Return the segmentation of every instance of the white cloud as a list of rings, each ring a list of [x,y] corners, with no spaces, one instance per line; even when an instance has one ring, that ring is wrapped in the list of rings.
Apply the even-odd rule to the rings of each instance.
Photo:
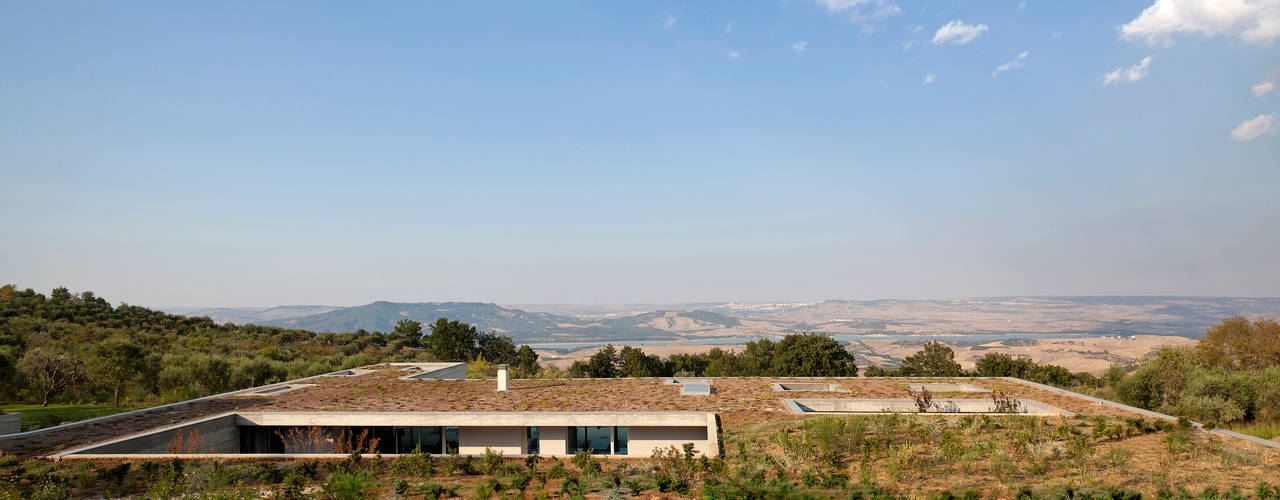
[[[932,40],[934,44],[941,44],[950,42],[957,44],[967,44],[990,30],[986,24],[970,25],[958,20],[952,20],[937,30]]]
[[[928,85],[934,82],[937,76],[933,73],[929,73],[925,75],[924,80],[924,84]]]
[[[729,50],[728,53],[728,57],[733,60],[738,60],[742,57],[741,56],[740,52],[736,50]]]
[[[792,44],[791,47],[792,50],[797,53],[802,53],[807,51],[807,41],[797,41]]]
[[[667,16],[664,20],[663,25],[664,29],[670,30],[674,28],[677,23],[679,19],[673,16]]]
[[[1273,134],[1276,132],[1275,123],[1277,119],[1277,115],[1273,112],[1272,114],[1260,115],[1253,119],[1243,122],[1230,133],[1231,137],[1237,141],[1247,141],[1255,139],[1264,135]]]
[[[1025,1],[1019,1],[1017,5],[1017,9],[1020,11],[1025,11],[1026,7],[1027,6]]]
[[[1199,33],[1206,36],[1222,35],[1237,38],[1246,43],[1268,46],[1280,35],[1280,0],[1156,0],[1153,4],[1142,12],[1138,17],[1120,28],[1122,36],[1128,40],[1142,40],[1152,44],[1172,44],[1171,35],[1182,33]]]
[[[904,51],[908,51],[913,47],[914,41],[907,41],[902,44],[902,50]]]
[[[1052,38],[1057,39],[1061,38],[1063,34],[1062,32],[1055,32],[1051,33],[1051,35]]]
[[[997,77],[1000,72],[1007,72],[1022,66],[1029,55],[1029,51],[1023,51],[1012,60],[1001,65],[991,74],[993,78]]]
[[[1275,89],[1275,83],[1270,81],[1264,81],[1254,85],[1251,89],[1252,95],[1255,97],[1260,97],[1269,93]]]
[[[1103,78],[1103,86],[1111,86],[1121,82],[1136,82],[1148,76],[1150,64],[1152,60],[1152,56],[1147,56],[1138,63],[1127,68],[1118,68],[1113,71],[1106,73]]]
[[[864,22],[900,14],[903,12],[901,8],[889,0],[815,0],[817,4],[822,6],[832,13],[851,11],[849,21],[854,22]]]
[[[918,24],[910,28],[911,33],[918,33],[923,30],[923,26]]]

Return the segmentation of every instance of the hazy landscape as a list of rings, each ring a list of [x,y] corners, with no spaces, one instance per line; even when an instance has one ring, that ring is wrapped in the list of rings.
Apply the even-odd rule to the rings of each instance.
[[[1007,352],[1085,372],[1100,373],[1112,364],[1132,364],[1162,346],[1187,346],[1203,335],[1207,327],[1227,316],[1272,317],[1280,314],[1280,298],[1245,298],[1129,296],[1093,297],[1009,297],[921,300],[884,300],[777,303],[716,303],[612,305],[500,305],[489,303],[453,302],[396,303],[383,301],[352,307],[292,305],[267,308],[187,308],[170,312],[207,316],[220,323],[254,324],[337,332],[358,330],[390,331],[398,320],[411,319],[427,323],[441,317],[458,319],[532,345],[547,363],[563,368],[594,353],[598,346],[609,343],[642,347],[646,353],[661,355],[704,352],[714,347],[740,349],[747,341],[803,332],[822,332],[840,339],[865,364],[895,366],[927,340],[940,340],[955,349],[957,361],[967,368],[987,352]]]

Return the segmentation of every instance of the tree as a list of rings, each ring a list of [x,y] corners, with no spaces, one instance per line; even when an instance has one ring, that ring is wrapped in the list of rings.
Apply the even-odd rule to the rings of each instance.
[[[586,363],[586,368],[588,376],[595,378],[611,378],[617,376],[617,367],[619,359],[618,352],[612,344],[608,344],[592,355]]]
[[[423,327],[420,322],[409,319],[403,319],[395,324],[392,335],[400,338],[406,341],[403,345],[418,347],[420,346],[423,332]]]
[[[901,368],[902,373],[909,376],[931,376],[935,377],[958,376],[963,374],[961,367],[954,359],[954,353],[951,348],[936,341],[928,341],[924,345],[922,350],[906,358]]]
[[[527,345],[521,345],[517,351],[516,356],[516,360],[513,367],[513,375],[517,378],[529,378],[535,376],[539,369],[537,362],[539,356],[534,350]]]
[[[663,371],[663,362],[657,355],[646,355],[641,349],[624,345],[620,352],[618,360],[618,371],[621,376],[630,377],[652,377],[661,376]]]
[[[1198,343],[1197,348],[1204,361],[1211,365],[1232,369],[1249,369],[1256,370],[1280,364],[1280,323],[1273,319],[1258,319],[1252,322],[1241,316],[1234,316],[1223,320],[1209,328],[1204,339]]]
[[[1036,366],[1035,362],[1026,356],[1012,356],[1008,354],[992,352],[984,355],[976,362],[977,375],[984,377],[1013,377],[1025,379]]]
[[[857,368],[853,355],[847,351],[841,343],[827,335],[808,333],[785,336],[776,346],[776,355],[773,360],[771,372],[777,376],[857,376]]]
[[[138,378],[145,366],[145,353],[141,346],[128,340],[122,339],[110,339],[95,345],[92,350],[93,356],[88,365],[88,371],[97,380],[111,388],[113,395],[113,406],[118,407],[120,398],[120,389],[126,384]]]
[[[40,393],[42,397],[42,406],[48,406],[50,398],[74,386],[83,380],[83,363],[66,353],[62,352],[54,352],[41,348],[35,348],[28,351],[19,362],[19,370]]]
[[[475,358],[476,350],[477,330],[474,326],[455,320],[451,321],[446,318],[439,318],[431,327],[431,334],[426,337],[425,344],[428,351],[440,361],[469,361]]]
[[[498,335],[491,332],[482,332],[477,334],[476,339],[476,354],[491,362],[498,364],[513,364],[516,360],[516,349],[514,343],[510,337]]]
[[[761,340],[747,343],[745,348],[738,358],[740,371],[742,376],[766,376],[775,375],[772,371],[776,344],[768,339]]]

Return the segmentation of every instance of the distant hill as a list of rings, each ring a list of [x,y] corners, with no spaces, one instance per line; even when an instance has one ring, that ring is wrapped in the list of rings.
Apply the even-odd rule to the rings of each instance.
[[[537,311],[539,306],[505,307],[490,303],[468,302],[395,303],[382,301],[355,307],[309,306],[298,305],[267,308],[218,308],[183,310],[183,314],[212,317],[215,321],[300,328],[320,332],[346,332],[361,329],[389,332],[399,320],[406,318],[428,323],[442,317],[472,323],[482,330],[495,330],[521,342],[611,342],[773,337],[805,330],[852,336],[935,336],[939,335],[1028,336],[1069,334],[1099,336],[1151,334],[1201,337],[1210,325],[1229,315],[1280,317],[1280,298],[1245,298],[1124,296],[1091,297],[1004,297],[926,300],[881,300],[762,304],[726,303],[660,307],[689,307],[646,311],[642,306],[547,306],[548,311]]]
[[[170,313],[191,316],[207,316],[219,323],[250,324],[266,325],[270,322],[329,312],[341,308],[332,306],[304,305],[289,305],[266,308],[190,308],[169,310]]]
[[[493,303],[452,302],[402,303],[379,301],[367,305],[334,309],[326,312],[287,318],[266,320],[263,324],[325,332],[347,332],[361,329],[388,332],[402,319],[411,319],[424,323],[431,323],[442,317],[472,324],[483,330],[492,330],[518,338],[545,335],[556,330],[561,323],[574,320],[543,313],[531,313],[520,310],[504,308]]]

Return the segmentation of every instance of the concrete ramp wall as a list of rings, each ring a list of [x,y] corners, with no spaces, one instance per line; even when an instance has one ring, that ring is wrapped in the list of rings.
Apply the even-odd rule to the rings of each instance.
[[[239,453],[239,433],[236,414],[228,414],[209,418],[186,424],[164,428],[139,435],[125,437],[90,447],[77,450],[71,453],[103,455],[158,454],[172,454],[171,446],[179,436],[183,439],[197,438],[194,447],[186,447],[181,453],[191,452],[201,454]]]

